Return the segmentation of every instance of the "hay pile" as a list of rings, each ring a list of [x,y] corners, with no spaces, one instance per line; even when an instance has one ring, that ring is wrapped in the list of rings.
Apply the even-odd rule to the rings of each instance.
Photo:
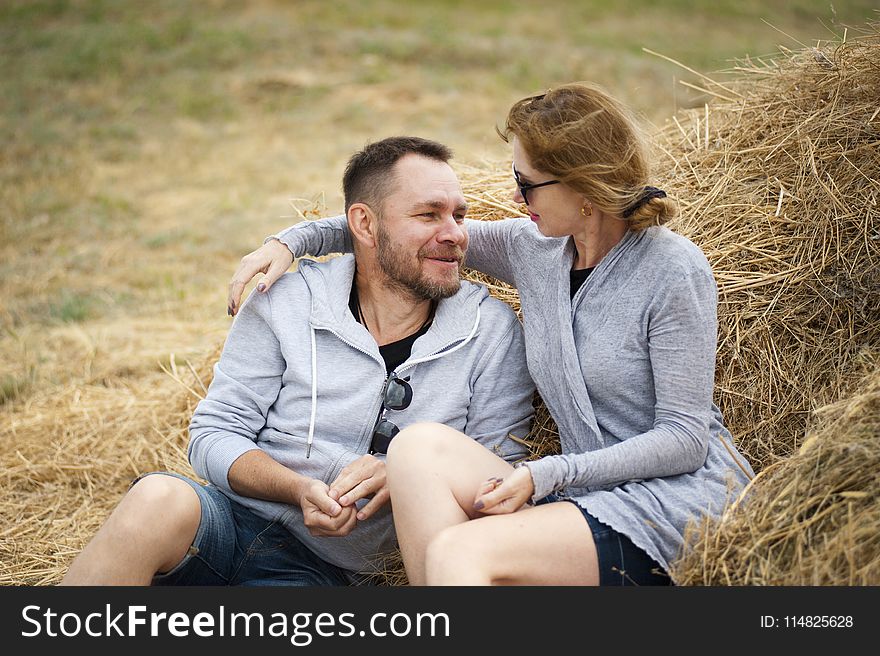
[[[880,438],[880,369],[865,379],[864,387],[851,397],[817,411],[818,425],[809,432],[798,453],[765,468],[753,480],[747,502],[730,507],[720,526],[703,525],[697,538],[697,546],[677,563],[673,576],[682,585],[877,585],[880,581]]]

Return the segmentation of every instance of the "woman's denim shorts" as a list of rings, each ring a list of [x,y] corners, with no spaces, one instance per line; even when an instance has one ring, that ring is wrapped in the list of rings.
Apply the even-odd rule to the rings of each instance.
[[[537,502],[538,505],[560,501],[569,501],[578,507],[589,525],[597,551],[601,586],[612,586],[673,585],[672,580],[662,567],[643,550],[638,547],[626,536],[600,521],[573,500],[552,494]]]

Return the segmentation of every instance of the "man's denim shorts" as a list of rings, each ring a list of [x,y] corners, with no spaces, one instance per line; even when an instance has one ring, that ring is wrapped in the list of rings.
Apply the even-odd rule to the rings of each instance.
[[[294,535],[277,522],[264,519],[232,500],[213,485],[204,485],[177,474],[157,472],[149,475],[164,475],[173,476],[187,482],[197,493],[201,506],[201,519],[194,541],[183,560],[167,573],[157,574],[153,580],[153,585],[188,585],[201,586],[224,585],[263,586],[338,586],[350,584],[346,571],[322,560],[301,543]]]
[[[601,586],[612,586],[673,585],[672,580],[662,567],[643,550],[638,547],[626,536],[600,521],[573,500],[552,494],[537,502],[537,505],[559,501],[569,501],[578,507],[589,525],[597,551]]]

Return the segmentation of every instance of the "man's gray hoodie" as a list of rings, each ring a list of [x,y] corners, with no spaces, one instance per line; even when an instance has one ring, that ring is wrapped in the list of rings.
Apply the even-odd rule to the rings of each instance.
[[[189,458],[196,473],[260,516],[283,524],[323,560],[351,571],[364,571],[377,554],[390,552],[396,545],[389,503],[345,537],[314,537],[309,534],[298,506],[241,496],[231,489],[226,475],[234,461],[249,450],[261,449],[277,461],[299,473],[331,483],[343,467],[367,453],[373,429],[381,408],[386,369],[374,338],[352,315],[347,305],[356,263],[350,254],[322,263],[302,260],[296,272],[283,275],[266,294],[252,293],[233,322],[206,398],[199,403],[190,426]],[[389,412],[387,418],[401,428],[416,422],[435,421],[462,431],[511,463],[526,456],[526,447],[508,436],[525,437],[530,425],[534,387],[525,367],[524,337],[520,323],[508,305],[490,297],[484,287],[463,281],[459,293],[439,302],[432,326],[414,344],[410,358],[394,371],[399,377],[408,378],[414,395],[407,409]]]

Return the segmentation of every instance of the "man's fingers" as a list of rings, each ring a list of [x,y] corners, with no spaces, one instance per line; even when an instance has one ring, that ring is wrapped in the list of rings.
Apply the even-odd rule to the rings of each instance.
[[[338,535],[343,536],[348,534],[354,529],[357,524],[358,520],[355,512],[352,512],[350,516],[344,524],[337,529]]]
[[[335,531],[340,525],[344,523],[344,517],[341,513],[335,517],[326,514],[316,509],[312,509],[308,514],[308,520],[307,525],[311,532],[320,532]]]
[[[339,475],[336,480],[331,483],[329,493],[333,498],[339,500],[342,505],[348,505],[341,501],[341,497],[351,492],[363,479],[363,474],[355,471],[351,471],[344,469]]]
[[[313,523],[309,527],[309,531],[311,535],[318,537],[341,537],[349,534],[354,528],[358,521],[355,513],[350,509],[346,509],[336,517],[331,517],[321,514],[315,514]]]
[[[336,517],[342,510],[341,505],[335,500],[324,494],[316,495],[309,498],[309,501],[315,506],[316,510],[330,517]]]
[[[371,478],[362,481],[349,491],[339,498],[339,503],[343,506],[349,506],[361,499],[371,495],[384,487],[384,482]]]
[[[357,512],[357,517],[358,521],[363,521],[369,518],[384,505],[390,500],[390,494],[387,487],[384,487],[375,494],[372,499]]]
[[[325,517],[322,526],[327,530],[333,532],[341,530],[356,521],[356,514],[354,509],[350,508],[344,508],[336,516],[330,517]]]
[[[344,468],[330,485],[330,493],[333,498],[338,499],[342,505],[348,505],[365,495],[360,493],[352,499],[342,498],[350,494],[357,486],[366,481],[372,480],[370,492],[374,491],[384,484],[384,464],[373,456],[365,455],[352,462]]]

